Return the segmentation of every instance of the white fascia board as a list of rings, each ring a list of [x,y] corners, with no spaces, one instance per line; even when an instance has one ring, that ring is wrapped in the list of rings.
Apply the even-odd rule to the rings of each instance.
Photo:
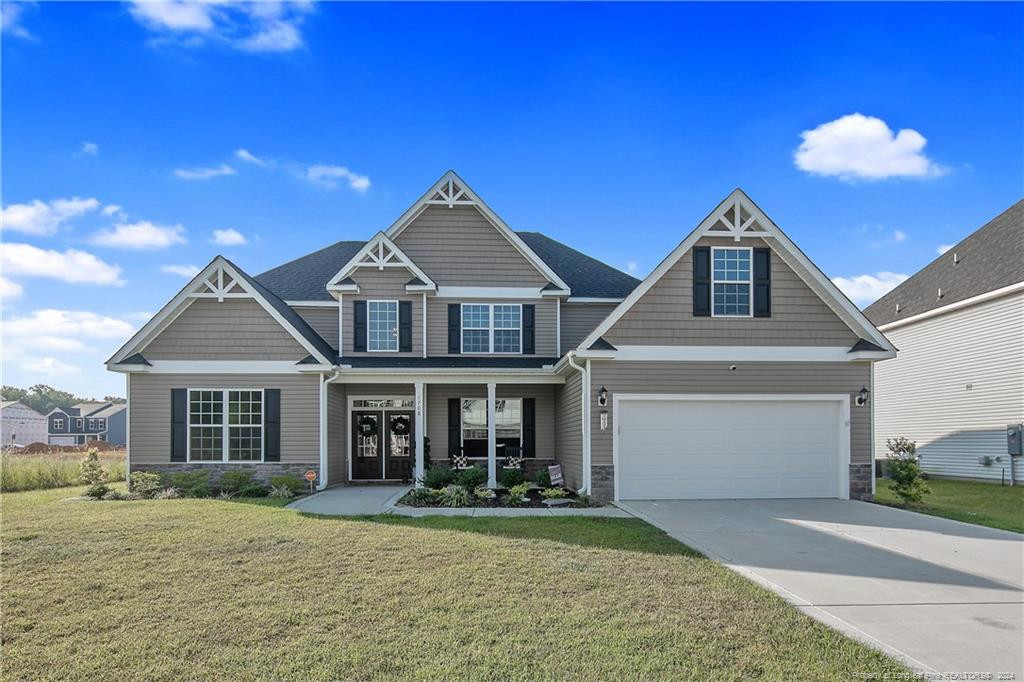
[[[427,205],[431,196],[451,181],[457,182],[474,206],[531,264],[554,284],[569,293],[570,287],[473,191],[453,170],[449,170],[433,185],[384,232],[392,241],[418,216]]]
[[[749,238],[773,239],[780,248],[776,250],[784,260],[786,254],[799,263],[804,271],[820,286],[825,295],[820,297],[828,305],[853,329],[887,350],[895,352],[895,348],[881,332],[871,324],[863,314],[803,253],[760,209],[741,189],[737,188],[718,205],[608,316],[598,327],[579,344],[578,349],[586,349],[605,333],[690,250],[699,239],[708,235],[707,230],[715,224],[724,210],[739,202],[768,231],[763,233],[749,233]],[[802,274],[798,268],[796,273],[803,278]]]
[[[557,289],[548,289],[544,290],[542,289],[540,293],[541,297],[567,297],[571,293],[567,290]]]
[[[549,369],[541,371],[519,372],[504,370],[492,373],[469,372],[465,369],[450,368],[446,370],[431,369],[383,371],[379,369],[353,369],[342,366],[335,383],[366,384],[412,384],[416,383],[477,384],[495,383],[502,384],[564,384],[565,378],[554,373]]]
[[[540,287],[486,287],[464,286],[439,286],[435,295],[439,298],[472,299],[541,299]]]
[[[152,367],[148,365],[131,365],[108,363],[105,366],[108,371],[126,374],[137,372],[141,373],[148,372]]]
[[[360,289],[359,284],[333,285],[328,284],[326,288],[329,292],[333,292],[346,293],[359,293]]]
[[[1020,282],[937,308],[900,320],[881,325],[877,328],[883,332],[893,329],[970,306],[1017,292],[1024,291],[1024,281]]]
[[[578,351],[578,357],[612,359],[620,361],[704,362],[708,361],[741,362],[843,362],[894,357],[895,353],[872,351],[850,352],[847,346],[654,346],[624,345],[618,347],[616,351]]]
[[[225,361],[160,360],[151,362],[151,366],[140,371],[155,374],[288,374],[329,371],[333,368],[329,365],[311,365],[301,366],[291,361]],[[315,368],[311,370],[305,370],[304,367]]]
[[[433,284],[428,285],[406,285],[405,289],[408,292],[424,292],[435,291],[437,290],[437,286]]]
[[[379,232],[367,242],[329,281],[327,286],[329,290],[337,286],[339,282],[350,276],[360,267],[371,267],[361,262],[365,257],[382,246],[387,248],[398,259],[389,266],[402,266],[426,284],[436,286],[432,279],[425,273],[383,232]]]
[[[602,303],[606,304],[611,303],[621,303],[624,299],[621,297],[608,298],[602,297],[577,297],[571,296],[564,302],[572,304]]]

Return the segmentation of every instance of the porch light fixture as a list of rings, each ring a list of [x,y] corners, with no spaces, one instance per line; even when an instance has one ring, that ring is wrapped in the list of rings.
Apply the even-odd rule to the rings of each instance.
[[[869,392],[867,388],[862,386],[856,397],[855,401],[857,406],[863,406],[867,403]]]
[[[607,389],[602,385],[598,392],[598,405],[603,407],[607,405],[608,393]]]

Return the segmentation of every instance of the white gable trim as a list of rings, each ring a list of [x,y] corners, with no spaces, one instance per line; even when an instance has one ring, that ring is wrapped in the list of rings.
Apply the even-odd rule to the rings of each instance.
[[[329,281],[327,285],[328,290],[351,291],[353,286],[339,284],[344,280],[352,275],[360,268],[372,268],[382,271],[388,268],[405,268],[416,277],[423,281],[426,290],[436,290],[436,285],[430,277],[425,273],[383,232],[379,232],[364,245]]]
[[[200,298],[217,298],[220,302],[227,298],[252,298],[276,321],[309,353],[322,363],[330,365],[330,360],[324,356],[253,287],[239,273],[223,256],[217,256],[134,335],[107,362],[108,367],[139,351],[168,326],[194,301]]]
[[[480,198],[454,171],[449,170],[384,232],[390,239],[394,239],[429,205],[457,206],[474,206],[498,231],[522,255],[542,274],[551,282],[567,292],[571,291],[568,285],[487,205]]]
[[[819,297],[855,332],[889,352],[895,352],[895,348],[885,337],[864,315],[753,202],[741,189],[737,188],[724,200],[613,310],[611,314],[578,345],[576,349],[585,350],[603,335],[688,252],[699,239],[706,236],[733,237],[736,242],[744,238],[774,239],[778,247],[776,251],[788,265],[799,264],[793,270],[813,289],[817,288]],[[740,208],[749,215],[745,220],[740,215]]]

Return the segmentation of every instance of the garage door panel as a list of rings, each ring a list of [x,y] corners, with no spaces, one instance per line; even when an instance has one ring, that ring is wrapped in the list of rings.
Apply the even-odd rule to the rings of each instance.
[[[765,401],[682,400],[626,401],[618,404],[618,436],[619,498],[627,499],[806,497],[835,497],[838,493],[838,403],[823,401]]]

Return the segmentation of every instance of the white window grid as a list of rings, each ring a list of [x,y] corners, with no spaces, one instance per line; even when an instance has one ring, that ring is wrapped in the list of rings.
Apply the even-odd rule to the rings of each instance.
[[[53,421],[53,428],[55,431],[64,430],[64,418],[54,418]]]
[[[106,422],[105,418],[98,418],[97,421],[97,428],[102,429],[106,428]]]
[[[96,420],[92,418],[91,418],[89,419],[88,420],[88,427],[91,431],[92,430],[96,428]]]
[[[76,418],[75,421],[75,427],[79,429],[83,428],[84,421],[83,418]]]
[[[714,247],[712,251],[711,267],[712,273],[712,317],[752,317],[753,284],[752,277],[753,260],[751,247]]]
[[[461,340],[462,346],[461,351],[465,354],[520,354],[522,347],[522,304],[462,304],[461,311],[462,329]]]
[[[487,413],[487,398],[461,398],[461,413],[460,446],[464,446],[466,440],[487,440],[488,436]],[[503,439],[516,438],[522,447],[522,398],[501,398],[496,400],[495,419],[496,440]],[[471,414],[478,412],[482,407],[482,419],[474,418],[468,427],[466,415],[469,408]]]
[[[398,300],[372,300],[367,302],[367,350],[371,352],[393,352],[399,349],[398,332]]]
[[[207,462],[262,462],[264,457],[263,442],[264,414],[264,390],[247,388],[227,389],[198,388],[188,390],[187,421],[187,461],[200,463]]]

